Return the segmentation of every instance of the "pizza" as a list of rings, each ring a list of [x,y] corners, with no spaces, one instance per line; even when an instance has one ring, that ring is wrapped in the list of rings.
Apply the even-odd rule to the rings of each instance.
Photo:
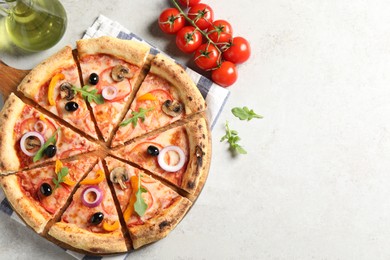
[[[182,67],[163,54],[151,55],[149,47],[143,43],[106,37],[78,40],[76,51],[67,46],[34,68],[18,86],[19,94],[10,94],[0,114],[0,185],[14,210],[28,226],[45,238],[61,246],[78,252],[99,255],[111,254],[131,251],[164,238],[179,224],[201,192],[207,178],[211,159],[211,137],[205,111],[206,107],[205,101],[194,83]]]
[[[33,69],[24,79],[18,87],[18,90],[41,106],[85,133],[97,139],[97,135],[95,129],[90,113],[84,100],[79,92],[75,93],[72,89],[81,89],[80,80],[77,65],[72,54],[71,46],[67,46]]]
[[[113,139],[113,146],[120,144],[141,135],[167,125],[196,113],[201,112],[205,110],[205,103],[203,98],[193,82],[185,71],[173,61],[167,57],[161,54],[157,54],[151,63],[151,67],[149,72],[145,78],[123,122],[121,123],[117,132]],[[128,123],[135,114],[143,111],[147,114],[146,118],[137,124],[132,123]]]
[[[56,223],[48,230],[48,235],[74,248],[85,250],[89,252],[110,253],[122,252],[127,251],[126,243],[120,227],[119,219],[115,204],[108,185],[102,163],[100,160],[92,170],[80,184],[81,184],[73,195],[71,203],[62,216],[60,221]]]
[[[0,170],[2,174],[16,171],[49,161],[65,158],[82,153],[92,151],[97,149],[97,145],[71,129],[61,124],[52,118],[42,113],[33,107],[25,103],[12,93],[5,103],[3,109],[0,114],[0,130],[1,134],[0,143]]]
[[[132,162],[166,180],[177,187],[182,189],[192,194],[201,192],[198,188],[203,186],[207,173],[211,152],[206,146],[209,138],[205,118],[201,118],[194,121],[191,121],[183,125],[168,129],[168,130],[142,138],[139,138],[133,142],[114,151],[114,155],[125,160]]]
[[[82,160],[76,160],[64,163],[59,160],[55,163],[41,168],[17,172],[16,174],[2,177],[0,183],[10,203],[13,207],[18,209],[19,216],[31,227],[38,233],[42,233],[48,222],[53,219],[59,214],[59,210],[63,207],[75,186],[80,180],[92,167],[97,161],[97,157],[90,157]],[[65,180],[59,184],[53,183],[58,180],[59,174],[64,174],[66,171]]]
[[[181,196],[176,192],[139,169],[133,167],[109,156],[106,160],[108,170],[110,174],[110,179],[114,185],[115,194],[119,203],[127,230],[129,231],[132,243],[132,247],[136,249],[146,244],[153,242],[166,236],[178,223],[186,213],[192,204],[190,200]],[[144,207],[138,206],[143,203]],[[140,196],[142,200],[137,199]]]
[[[122,117],[122,113],[127,108],[132,95],[137,89],[137,80],[144,64],[149,53],[149,49],[146,45],[133,41],[125,41],[114,38],[106,37],[102,37],[97,39],[87,39],[78,41],[77,46],[79,62],[82,73],[82,80],[84,84],[90,86],[90,89],[96,89],[98,93],[102,93],[105,102],[98,103],[94,102],[91,105],[96,121],[99,130],[106,142],[109,138],[112,131]]]

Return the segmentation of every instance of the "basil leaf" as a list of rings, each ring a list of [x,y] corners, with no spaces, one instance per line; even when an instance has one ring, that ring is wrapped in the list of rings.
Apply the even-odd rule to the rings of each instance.
[[[139,188],[136,194],[137,201],[134,204],[134,209],[137,214],[142,217],[145,213],[148,206],[145,202],[143,198],[142,197],[142,193],[147,191],[144,189]]]
[[[53,180],[52,180],[55,185],[55,189],[59,187],[60,183],[64,182],[64,178],[68,175],[69,171],[69,168],[67,167],[62,167],[60,171],[57,174],[57,179],[53,178]]]
[[[51,137],[47,139],[47,140],[43,145],[37,152],[33,158],[33,162],[36,162],[42,158],[43,158],[45,149],[50,145],[53,144],[55,145],[56,144],[56,140],[55,138],[57,133],[59,132],[60,128],[58,128]]]
[[[139,108],[139,111],[132,111],[131,114],[133,116],[123,121],[120,125],[121,126],[126,126],[131,123],[132,123],[133,127],[134,127],[137,125],[138,119],[142,119],[141,120],[143,123],[145,121],[146,113],[153,110],[155,108],[150,108],[146,109],[142,108]]]
[[[244,106],[243,108],[237,107],[236,107],[231,110],[234,116],[235,116],[241,120],[245,120],[249,121],[254,118],[263,118],[263,117],[257,114],[253,111],[253,109],[250,110],[248,107]]]
[[[97,93],[98,91],[97,89],[93,89],[89,90],[90,86],[86,85],[81,88],[79,88],[75,86],[72,87],[73,90],[77,92],[80,92],[83,98],[87,100],[90,103],[94,102],[97,104],[102,104],[104,103],[104,99],[102,95]]]
[[[238,136],[238,132],[230,129],[227,121],[226,120],[225,128],[226,134],[221,138],[220,142],[222,142],[226,140],[229,144],[229,147],[231,151],[235,153],[236,152],[240,154],[247,154],[246,150],[236,142],[242,139]]]

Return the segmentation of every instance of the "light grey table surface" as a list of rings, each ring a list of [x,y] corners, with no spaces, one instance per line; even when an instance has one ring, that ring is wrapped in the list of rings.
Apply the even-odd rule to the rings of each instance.
[[[167,238],[131,254],[131,259],[390,259],[390,131],[390,5],[389,1],[339,0],[317,1],[307,0],[239,1],[227,0],[223,1],[209,0],[209,4],[215,9],[216,18],[228,19],[233,25],[235,34],[248,38],[253,46],[251,60],[239,67],[239,80],[230,88],[231,96],[213,133],[213,159],[209,177],[201,196],[187,216]],[[68,29],[62,41],[49,51],[30,56],[19,56],[2,52],[0,58],[15,67],[29,68],[66,44],[74,44],[100,13],[117,21],[181,61],[187,61],[189,56],[178,53],[174,44],[174,37],[161,34],[155,22],[162,9],[169,6],[169,1],[123,1],[62,0],[69,17]],[[71,259],[68,254],[2,214],[0,221],[0,259]],[[248,151],[247,155],[232,157],[227,150],[227,145],[218,141],[224,133],[223,123],[227,120],[242,138],[241,143]],[[242,122],[234,118],[230,112],[232,107],[246,105],[263,115],[265,119]]]

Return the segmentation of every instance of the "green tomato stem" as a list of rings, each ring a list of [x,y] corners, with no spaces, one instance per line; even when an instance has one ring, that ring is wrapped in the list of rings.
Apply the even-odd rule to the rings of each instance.
[[[207,33],[206,33],[197,26],[194,21],[190,19],[180,6],[176,1],[177,0],[172,0],[172,2],[174,5],[188,22],[194,27],[205,37],[209,44],[211,43],[217,50],[219,54],[218,60],[220,63],[220,60],[222,53],[220,49],[218,48],[217,44],[212,41],[209,37]]]

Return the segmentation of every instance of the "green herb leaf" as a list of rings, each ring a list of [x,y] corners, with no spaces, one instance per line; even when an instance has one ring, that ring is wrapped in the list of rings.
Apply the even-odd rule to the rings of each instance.
[[[122,126],[126,126],[131,123],[132,123],[133,127],[134,127],[137,125],[138,119],[141,119],[143,123],[144,121],[146,116],[146,112],[147,113],[153,110],[155,108],[150,108],[146,109],[142,108],[139,108],[139,111],[132,111],[131,113],[132,117],[125,120],[119,125]]]
[[[104,99],[102,95],[101,94],[97,94],[98,90],[97,89],[93,89],[89,90],[90,86],[86,85],[81,88],[79,88],[75,86],[72,87],[73,90],[77,92],[80,92],[83,98],[87,100],[91,103],[94,102],[97,104],[102,104],[104,103]]]
[[[138,189],[136,193],[136,201],[134,204],[134,209],[137,214],[141,217],[145,214],[146,211],[148,206],[146,202],[144,200],[142,196],[142,193],[146,193],[148,191],[143,187],[141,187],[141,175],[138,175],[139,180],[138,183]]]
[[[220,142],[222,142],[226,140],[229,144],[230,149],[234,152],[236,152],[240,154],[247,154],[246,150],[241,146],[237,143],[240,139],[239,135],[238,137],[238,132],[234,130],[230,130],[228,123],[228,121],[226,121],[225,127],[226,131],[226,135],[221,138]]]
[[[253,110],[252,108],[251,111],[248,107],[244,106],[243,108],[237,107],[236,107],[231,110],[234,116],[238,117],[241,120],[246,120],[248,121],[254,118],[264,118],[260,115],[256,114]]]
[[[55,145],[56,143],[56,134],[59,132],[60,128],[58,128],[53,134],[50,138],[48,138],[46,142],[43,145],[37,152],[33,158],[33,162],[37,162],[39,160],[44,156],[44,152],[47,147],[52,144]]]
[[[57,175],[57,178],[58,179],[54,178],[52,180],[55,185],[55,189],[59,187],[60,183],[64,182],[64,178],[68,175],[69,171],[69,168],[67,167],[62,167],[60,171],[59,171]]]

